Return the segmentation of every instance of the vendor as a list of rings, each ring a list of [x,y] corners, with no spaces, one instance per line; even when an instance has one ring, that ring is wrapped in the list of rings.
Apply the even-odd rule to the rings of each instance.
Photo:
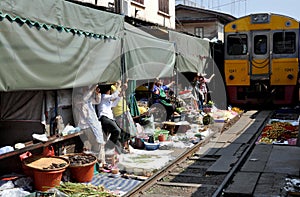
[[[93,106],[100,103],[101,97],[100,90],[97,85],[92,85],[90,86],[74,88],[73,91],[73,112],[75,124],[80,127],[83,133],[82,137],[83,145],[84,143],[84,148],[95,153],[98,159],[101,163],[105,163],[104,142],[101,123],[98,120],[97,115]]]
[[[212,74],[210,78],[204,78],[205,74],[199,74],[199,72],[195,78],[194,77],[193,83],[194,91],[194,95],[198,102],[198,106],[201,111],[203,110],[203,105],[205,105],[207,103],[208,99],[208,90],[207,83],[210,83],[211,79],[216,75]]]
[[[207,84],[211,82],[212,78],[216,75],[214,74],[213,74],[208,78],[205,77],[206,75],[207,74],[203,74],[199,76],[199,78],[201,86],[200,88],[202,88],[204,93],[204,103],[207,104],[208,100],[208,86]]]
[[[119,154],[122,153],[123,147],[122,143],[123,144],[125,140],[129,140],[127,135],[125,139],[120,136],[124,135],[124,131],[120,128],[115,120],[112,109],[114,107],[116,107],[119,102],[120,101],[126,87],[123,87],[121,92],[120,93],[117,89],[114,93],[111,93],[111,85],[113,84],[106,84],[101,86],[101,101],[99,105],[97,105],[97,110],[99,121],[101,122],[104,134],[108,136],[110,136],[105,146],[106,150],[106,154],[111,155],[115,153],[116,150]],[[126,84],[123,85],[126,86]]]
[[[117,123],[124,132],[121,133],[124,133],[124,135],[120,137],[126,139],[136,136],[137,130],[136,126],[134,122],[128,107],[126,100],[125,95],[123,95],[122,99],[120,99],[116,106],[112,108],[112,111],[115,119]],[[111,86],[111,92],[112,94],[117,91],[121,92],[121,80],[118,80],[116,83]],[[125,152],[129,152],[129,145],[127,140],[124,140],[124,144],[123,144]],[[122,86],[125,88],[127,87],[127,83],[126,83]],[[123,89],[124,92],[127,89]]]
[[[158,103],[162,104],[166,111],[167,115],[166,120],[170,120],[175,109],[174,105],[171,103],[166,94],[166,91],[170,91],[170,86],[174,84],[176,82],[174,81],[173,81],[166,85],[164,85],[162,80],[160,79],[158,79],[154,84],[154,85],[151,91],[152,91],[153,100],[153,104]]]

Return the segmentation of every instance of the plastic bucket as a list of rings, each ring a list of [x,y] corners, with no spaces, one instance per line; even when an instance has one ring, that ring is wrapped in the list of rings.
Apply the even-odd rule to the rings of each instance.
[[[69,166],[70,172],[71,172],[71,176],[75,181],[83,183],[84,182],[90,182],[92,179],[94,175],[95,171],[95,164],[97,161],[96,159],[94,162],[80,166]]]
[[[24,174],[29,177],[33,177],[33,170],[32,169],[28,167],[22,162],[21,166],[22,164],[22,169]]]
[[[158,136],[158,140],[161,142],[166,140],[166,138],[165,134],[159,134]]]
[[[156,130],[154,134],[154,139],[156,140],[163,141],[167,140],[169,135],[169,131],[167,130]],[[162,133],[164,137],[160,137],[160,140],[159,137]]]
[[[28,151],[20,155],[19,156],[22,163],[22,166],[23,172],[26,176],[33,177],[33,170],[25,165],[24,163],[24,159],[25,160],[33,155]]]
[[[23,160],[24,165],[32,169],[35,189],[39,191],[46,191],[50,189],[59,185],[62,177],[62,175],[65,170],[69,165],[69,161],[65,158],[61,157],[46,157],[42,156],[38,155],[40,156],[32,156],[27,158]]]
[[[62,175],[65,170],[65,169],[49,171],[44,171],[36,170],[37,169],[33,170],[34,180],[34,185],[36,190],[41,191],[46,191],[57,186],[59,186],[62,178]]]

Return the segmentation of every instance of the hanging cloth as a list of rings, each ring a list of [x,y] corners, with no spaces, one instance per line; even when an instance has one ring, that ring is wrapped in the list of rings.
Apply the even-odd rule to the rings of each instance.
[[[133,117],[140,116],[140,114],[139,110],[135,96],[135,93],[131,93],[133,94],[130,94],[129,100],[130,112]]]

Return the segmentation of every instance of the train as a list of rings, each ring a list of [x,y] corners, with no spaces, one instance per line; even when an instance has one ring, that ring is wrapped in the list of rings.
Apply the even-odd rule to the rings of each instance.
[[[224,26],[224,77],[227,94],[228,103],[232,105],[254,105],[263,106],[267,104],[276,105],[294,105],[298,100],[299,46],[299,21],[291,17],[273,13],[257,13],[241,17],[229,23]]]

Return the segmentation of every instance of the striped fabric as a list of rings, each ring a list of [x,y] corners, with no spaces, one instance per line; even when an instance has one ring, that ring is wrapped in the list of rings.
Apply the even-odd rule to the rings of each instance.
[[[118,192],[122,194],[124,194],[130,191],[143,181],[141,181],[132,179],[126,179],[121,177],[117,177],[115,178],[109,175],[111,175],[112,174],[104,173],[100,173],[95,175],[94,174],[93,180],[92,178],[91,184],[96,186],[101,185],[102,185],[107,189],[114,192]]]

